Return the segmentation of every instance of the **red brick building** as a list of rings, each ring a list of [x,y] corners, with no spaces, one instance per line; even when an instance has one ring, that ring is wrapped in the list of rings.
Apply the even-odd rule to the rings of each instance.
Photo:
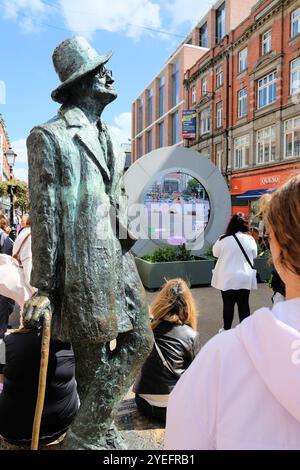
[[[10,170],[5,156],[5,152],[9,149],[10,145],[8,136],[4,120],[1,114],[0,115],[0,181],[2,181],[6,179],[9,179],[10,174]]]
[[[257,0],[218,0],[214,5],[168,59],[162,70],[142,92],[132,105],[132,157],[133,161],[154,149],[172,145],[183,145],[181,126],[182,111],[186,109],[187,103],[183,83],[185,74],[196,62],[201,63],[203,57],[207,56],[207,50],[214,51],[216,44],[223,43],[224,39],[250,12]],[[195,87],[195,100],[200,98],[199,87]],[[241,8],[241,1],[244,7]]]
[[[254,5],[249,16],[220,42],[209,50],[185,75],[186,99],[186,109],[195,109],[197,113],[197,134],[195,140],[184,141],[186,145],[208,155],[228,179],[233,197],[233,206],[244,205],[267,190],[273,190],[292,174],[300,171],[300,0],[261,0]]]

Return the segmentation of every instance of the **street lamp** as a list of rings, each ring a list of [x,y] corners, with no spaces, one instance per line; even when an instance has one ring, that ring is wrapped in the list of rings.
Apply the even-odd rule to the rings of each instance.
[[[13,169],[17,155],[12,149],[10,146],[6,153],[5,153],[7,161],[10,169],[10,180],[14,179],[13,178]],[[10,224],[12,231],[14,228],[14,216],[13,197],[13,189],[11,185],[10,190]]]

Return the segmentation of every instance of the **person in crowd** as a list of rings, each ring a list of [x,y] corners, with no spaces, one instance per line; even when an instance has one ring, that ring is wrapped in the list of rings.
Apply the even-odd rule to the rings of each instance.
[[[3,390],[0,396],[0,436],[10,443],[23,445],[30,444],[37,396],[41,354],[41,339],[42,333],[40,329],[34,329],[28,330],[23,328],[6,335],[0,346],[0,374],[2,374]],[[79,405],[75,375],[75,363],[74,354],[70,344],[55,340],[51,340],[50,347],[45,399],[40,431],[40,443],[46,443],[55,441],[64,434],[76,415]]]
[[[271,308],[261,308],[234,329],[216,336],[204,346],[187,371],[177,384],[170,397],[168,406],[165,448],[174,450],[178,449],[257,450],[300,450],[300,444],[300,256],[300,173],[271,195],[265,196],[260,204],[269,237],[270,249],[275,267],[286,287],[286,301],[277,303]]]
[[[228,330],[231,328],[234,316],[234,309],[236,303],[238,308],[240,322],[250,315],[249,298],[250,290],[257,288],[256,272],[253,266],[254,259],[257,255],[257,245],[254,239],[249,233],[249,226],[247,220],[238,214],[234,214],[231,219],[226,230],[226,233],[219,238],[213,247],[213,255],[218,258],[213,274],[211,285],[221,291],[223,302],[223,312],[224,330]]]
[[[259,244],[263,244],[265,236],[265,224],[262,218],[260,217],[259,223],[258,226],[258,230],[259,238],[258,242]]]
[[[155,339],[155,343],[152,352],[145,362],[134,386],[134,390],[136,394],[136,404],[141,413],[148,417],[155,418],[165,424],[166,414],[166,409],[170,393],[181,376],[189,366],[200,349],[200,341],[197,326],[195,301],[189,288],[184,280],[178,278],[168,281],[162,288],[150,308],[152,318],[151,325]]]
[[[7,218],[4,214],[0,214],[0,254],[12,255],[13,247],[13,242],[9,236],[10,230]],[[0,296],[0,341],[2,337],[3,338],[8,326],[9,317],[12,312],[14,308],[15,302],[11,299],[9,299],[3,296]]]
[[[30,217],[28,213],[24,213],[20,219],[20,222],[17,227],[17,238],[20,233],[25,227],[30,225],[29,223],[27,226],[27,222],[29,218]]]
[[[259,241],[259,230],[255,227],[252,226],[250,229],[250,234],[254,239],[257,245],[258,245]]]
[[[271,274],[269,285],[273,290],[272,302],[275,303],[280,302],[285,300],[286,292],[285,285],[281,278],[276,270],[277,269],[274,269]]]
[[[35,290],[30,283],[30,279],[32,267],[32,262],[31,239],[31,223],[30,218],[28,214],[22,217],[21,223],[22,227],[14,244],[13,249],[13,256],[17,256],[18,260],[23,267],[24,277],[25,282],[28,289],[34,292]]]

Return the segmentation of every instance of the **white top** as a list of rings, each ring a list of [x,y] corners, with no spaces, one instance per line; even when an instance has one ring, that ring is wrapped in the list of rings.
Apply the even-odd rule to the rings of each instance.
[[[30,284],[30,279],[32,267],[32,263],[31,240],[31,236],[29,236],[25,242],[18,256],[18,258],[22,265],[23,266],[24,278],[26,286],[29,290],[34,290]],[[26,226],[19,234],[14,243],[13,250],[13,255],[18,254],[19,249],[27,235],[31,233],[31,228]]]
[[[234,290],[245,289],[249,290],[253,289],[257,289],[256,271],[252,269],[245,257],[237,242],[233,236],[229,236],[216,242],[213,248],[213,255],[218,258],[213,274],[211,285],[217,289],[224,291],[229,290]],[[236,235],[247,254],[252,264],[257,254],[257,244],[252,236],[244,233],[238,232]]]
[[[170,395],[167,411],[166,439],[165,443],[166,449],[179,450],[251,450],[300,450],[300,298],[276,304],[272,309],[262,308],[246,319],[236,328],[219,334],[207,343],[177,383]]]

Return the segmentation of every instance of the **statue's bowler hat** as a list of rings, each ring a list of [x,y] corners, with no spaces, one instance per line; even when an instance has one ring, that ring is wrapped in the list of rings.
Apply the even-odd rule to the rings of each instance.
[[[53,100],[62,103],[65,90],[72,84],[87,74],[95,70],[110,59],[112,55],[112,51],[108,52],[106,55],[100,56],[95,49],[92,48],[85,38],[79,36],[75,36],[62,42],[54,51],[53,56],[53,63],[56,71],[62,83],[59,87],[54,90],[51,95]]]

